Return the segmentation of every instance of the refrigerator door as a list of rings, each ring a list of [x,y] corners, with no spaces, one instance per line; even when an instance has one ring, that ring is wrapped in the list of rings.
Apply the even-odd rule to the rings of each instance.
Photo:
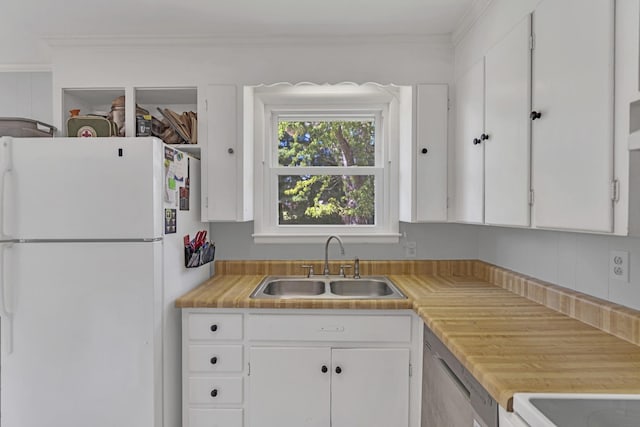
[[[13,352],[2,347],[0,418],[3,427],[160,427],[162,423],[161,395],[162,391],[161,366],[161,351],[162,341],[161,314],[157,308],[162,297],[162,241],[156,242],[92,243],[75,242],[63,243],[15,243],[4,248],[5,296],[12,300],[7,304],[13,313]],[[3,320],[3,337],[7,331]]]
[[[29,240],[88,239],[155,239],[163,236],[163,143],[155,138],[0,138],[0,165],[2,174],[1,227],[4,241],[10,238]]]

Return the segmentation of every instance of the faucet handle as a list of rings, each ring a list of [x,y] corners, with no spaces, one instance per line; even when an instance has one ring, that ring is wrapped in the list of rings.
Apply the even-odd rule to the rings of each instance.
[[[355,279],[359,279],[361,278],[360,273],[360,261],[358,257],[357,256],[354,260],[354,274],[353,278]]]
[[[345,269],[349,268],[353,268],[351,267],[353,266],[344,264],[339,266],[339,276],[346,278],[346,276]]]
[[[308,278],[314,275],[314,270],[313,265],[301,265],[301,268],[306,269],[307,269],[306,277]]]

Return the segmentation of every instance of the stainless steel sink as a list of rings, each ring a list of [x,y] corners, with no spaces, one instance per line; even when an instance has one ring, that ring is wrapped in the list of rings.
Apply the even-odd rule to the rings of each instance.
[[[250,297],[261,299],[406,299],[405,295],[385,276],[365,277],[357,279],[336,276],[303,278],[286,276],[268,276],[259,284]]]
[[[268,282],[262,292],[267,295],[276,297],[299,296],[310,296],[323,294],[325,291],[325,283],[322,281],[315,281],[296,279],[281,279]]]
[[[343,296],[356,297],[382,297],[393,294],[394,290],[391,288],[386,280],[374,279],[343,279],[330,282],[330,289],[332,294]]]

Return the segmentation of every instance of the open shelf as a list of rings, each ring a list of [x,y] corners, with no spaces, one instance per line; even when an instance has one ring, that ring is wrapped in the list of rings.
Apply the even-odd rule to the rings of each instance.
[[[148,88],[138,87],[134,89],[135,101],[137,105],[146,110],[153,116],[160,120],[164,119],[162,115],[157,109],[168,109],[179,115],[185,112],[192,112],[197,113],[197,87],[163,88]],[[180,145],[182,150],[187,151],[193,154],[197,151],[199,157],[199,146],[196,144],[176,144]],[[191,150],[190,145],[198,147]]]
[[[61,121],[62,125],[60,131],[63,135],[67,136],[67,131],[66,126],[67,120],[70,116],[70,110],[75,109],[80,109],[80,115],[87,115],[92,114],[105,115],[110,112],[113,101],[117,98],[125,95],[125,88],[93,88],[89,89],[85,88],[80,89],[68,88],[64,88],[62,94],[62,116]]]

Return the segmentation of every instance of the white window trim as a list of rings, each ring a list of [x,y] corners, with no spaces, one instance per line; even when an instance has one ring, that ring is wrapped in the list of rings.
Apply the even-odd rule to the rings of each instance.
[[[400,144],[399,87],[374,84],[357,85],[350,83],[336,85],[285,84],[252,87],[250,96],[253,119],[253,146],[255,155],[254,196],[254,243],[302,243],[323,242],[329,234],[337,234],[349,243],[398,243],[400,235],[399,230],[398,148]],[[349,167],[350,174],[374,174],[376,178],[376,199],[376,224],[352,226],[320,225],[307,226],[301,225],[278,226],[277,187],[277,172],[286,169],[293,172],[293,168],[277,166],[277,148],[272,142],[278,116],[323,116],[340,119],[342,112],[348,116],[376,115],[376,167]],[[335,172],[343,173],[345,167],[336,167]],[[322,167],[322,173],[330,172],[329,168]],[[310,168],[318,171],[318,167]]]

